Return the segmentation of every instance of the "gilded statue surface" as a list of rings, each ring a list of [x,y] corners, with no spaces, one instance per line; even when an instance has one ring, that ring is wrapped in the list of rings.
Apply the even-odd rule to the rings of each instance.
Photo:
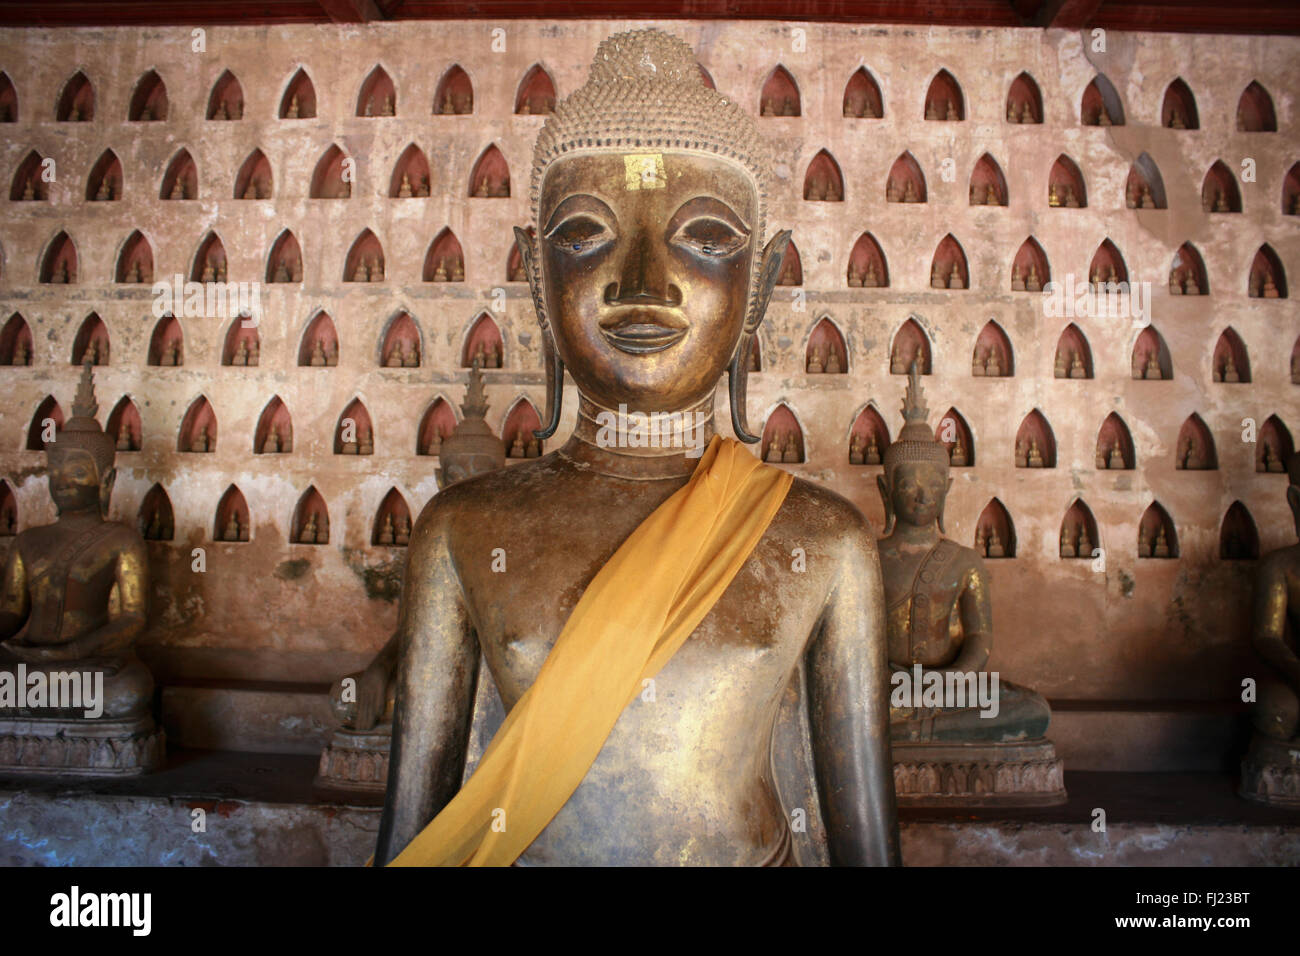
[[[1256,730],[1267,738],[1295,745],[1300,726],[1300,657],[1296,650],[1296,637],[1300,632],[1300,543],[1267,553],[1260,562],[1254,592],[1253,644],[1260,657],[1270,665],[1268,674],[1260,681],[1254,720]],[[1289,481],[1285,496],[1295,522],[1296,534],[1300,537],[1300,453],[1292,455],[1287,462]]]
[[[614,36],[601,44],[587,84],[556,107],[537,141],[532,192],[537,239],[516,231],[542,332],[549,395],[543,439],[557,428],[565,368],[578,387],[577,429],[562,447],[543,456],[451,485],[436,495],[420,515],[412,535],[399,628],[400,656],[390,777],[375,863],[390,862],[455,794],[460,784],[480,653],[509,710],[529,688],[588,583],[643,520],[686,483],[714,431],[712,401],[722,373],[729,371],[733,429],[750,442],[744,406],[747,357],[781,266],[788,232],[764,241],[767,171],[754,123],[732,102],[705,87],[688,46],[652,29]],[[873,532],[852,504],[824,488],[796,479],[758,545],[699,626],[656,675],[653,701],[628,704],[578,788],[517,861],[521,864],[666,864],[778,865],[790,861],[790,821],[772,780],[772,728],[787,684],[806,663],[808,713],[832,863],[896,864],[898,849],[890,763],[883,595]],[[644,414],[677,413],[675,439],[647,448],[611,419],[621,406]],[[791,570],[797,549],[806,555],[802,572]]]

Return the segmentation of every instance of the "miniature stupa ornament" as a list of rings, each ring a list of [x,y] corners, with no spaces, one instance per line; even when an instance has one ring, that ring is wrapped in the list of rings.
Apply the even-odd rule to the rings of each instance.
[[[471,369],[465,399],[461,405],[462,419],[442,442],[439,452],[440,467],[437,476],[441,488],[474,475],[504,467],[505,459],[505,445],[502,439],[494,433],[486,420],[488,405],[481,367],[476,363]]]

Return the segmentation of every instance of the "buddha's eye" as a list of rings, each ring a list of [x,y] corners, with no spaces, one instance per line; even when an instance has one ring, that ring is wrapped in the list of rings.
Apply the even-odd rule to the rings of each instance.
[[[586,215],[574,215],[564,220],[547,234],[546,239],[567,254],[576,256],[588,253],[608,243],[612,238],[609,229],[602,223]]]
[[[745,244],[747,237],[722,220],[709,216],[700,216],[689,221],[681,226],[671,239],[673,243],[684,246],[701,255],[720,258],[729,256],[741,249]]]

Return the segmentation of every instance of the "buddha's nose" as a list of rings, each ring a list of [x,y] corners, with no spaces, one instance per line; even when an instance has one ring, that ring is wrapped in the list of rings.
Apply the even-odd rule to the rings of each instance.
[[[681,305],[683,295],[676,285],[668,281],[666,251],[662,244],[656,242],[645,232],[640,232],[630,244],[619,271],[619,280],[607,286],[604,295],[605,304],[613,306],[646,305],[675,307]]]

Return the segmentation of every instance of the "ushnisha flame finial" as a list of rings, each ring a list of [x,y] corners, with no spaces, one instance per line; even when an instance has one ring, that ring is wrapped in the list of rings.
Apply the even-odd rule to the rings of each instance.
[[[907,388],[901,409],[904,423],[897,440],[891,443],[885,451],[883,459],[887,476],[899,464],[906,462],[929,462],[942,465],[946,469],[950,463],[946,446],[936,440],[927,423],[928,409],[924,404],[918,364],[914,358],[909,369]]]
[[[93,372],[93,364],[88,358],[84,363],[82,373],[72,407],[74,418],[85,418],[94,419],[98,411],[98,406],[94,391]]]
[[[102,477],[113,465],[116,452],[116,443],[114,437],[104,432],[96,419],[98,408],[94,390],[92,362],[87,361],[84,366],[72,407],[72,416],[58,433],[56,439],[46,446],[47,457],[53,466],[65,460],[67,455],[75,451],[86,452],[92,456]]]
[[[465,398],[461,405],[462,412],[465,419],[474,418],[484,419],[489,406],[487,400],[482,371],[479,365],[476,361],[470,371],[468,385]]]

